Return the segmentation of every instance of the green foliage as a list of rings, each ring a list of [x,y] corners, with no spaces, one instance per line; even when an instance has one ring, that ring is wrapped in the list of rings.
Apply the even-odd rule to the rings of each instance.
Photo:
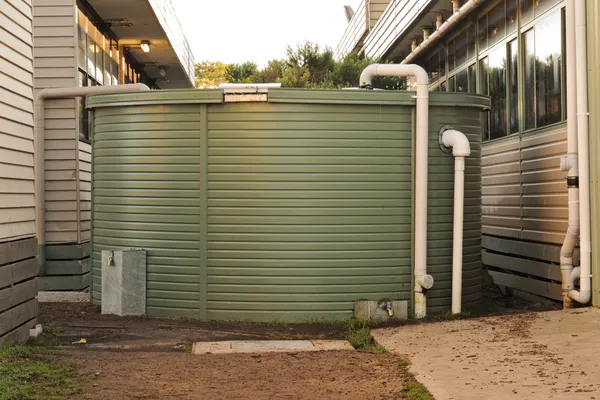
[[[385,347],[376,345],[373,341],[370,330],[371,325],[367,322],[363,322],[355,320],[350,320],[348,324],[346,338],[354,348],[360,351],[373,352],[386,352]]]
[[[359,79],[361,72],[369,65],[381,61],[363,57],[355,52],[349,54],[339,61],[334,60],[332,50],[328,48],[322,48],[317,44],[306,41],[286,48],[286,58],[279,60],[270,60],[265,68],[259,70],[255,63],[249,62],[228,65],[218,62],[211,62],[205,61],[196,65],[196,86],[202,88],[215,87],[224,82],[239,83],[265,83],[280,82],[284,88],[308,88],[335,89],[359,86]],[[406,86],[406,78],[376,77],[373,82],[373,88],[392,90],[404,90]]]
[[[81,388],[77,380],[77,374],[74,368],[44,359],[40,354],[44,354],[46,350],[33,347],[7,345],[9,346],[0,346],[0,399],[12,400],[23,399],[62,399],[80,392]]]

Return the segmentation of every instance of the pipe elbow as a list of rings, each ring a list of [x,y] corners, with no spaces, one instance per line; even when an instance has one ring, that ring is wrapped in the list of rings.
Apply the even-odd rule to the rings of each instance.
[[[379,64],[372,64],[368,66],[367,66],[362,72],[360,76],[360,82],[359,86],[361,87],[365,87],[373,85],[372,84],[372,80],[374,76],[377,76],[377,71]]]
[[[469,141],[465,134],[459,131],[455,130],[446,130],[442,135],[442,144],[447,148],[451,148],[454,156],[457,157],[463,157],[470,156],[471,153]]]
[[[578,303],[583,305],[588,304],[591,300],[591,291],[582,291],[572,290],[568,293],[568,297]]]

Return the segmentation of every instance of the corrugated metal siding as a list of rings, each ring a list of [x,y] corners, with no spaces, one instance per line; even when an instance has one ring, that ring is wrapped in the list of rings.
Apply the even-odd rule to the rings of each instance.
[[[590,142],[591,213],[592,233],[592,288],[593,292],[592,301],[595,306],[600,306],[600,182],[600,115],[596,112],[590,112],[589,118]],[[600,110],[600,97],[597,90],[600,85],[600,4],[596,2],[588,2],[587,7],[588,71],[588,82],[589,110]]]
[[[199,105],[175,105],[167,107],[155,106],[101,108],[95,111],[94,144],[94,178],[93,277],[92,284],[94,303],[101,300],[101,250],[122,247],[142,247],[148,251],[147,266],[147,313],[155,315],[198,317],[200,306],[200,270],[204,267],[200,259],[200,184],[201,146],[200,140],[201,116]]]
[[[387,298],[409,300],[411,295],[411,207],[411,125],[409,108],[306,104],[280,104],[256,103],[215,106],[210,108],[208,130],[208,273],[207,315],[208,319],[300,320],[308,318],[350,318],[354,300]]]
[[[566,154],[566,126],[563,126],[544,132],[512,137],[502,140],[484,144],[483,148],[482,165],[483,234],[519,239],[530,241],[561,244],[567,227],[567,204],[566,173],[560,170],[560,156]]]
[[[163,95],[171,105],[158,105],[161,93],[93,97],[88,104],[95,109],[93,215],[93,300],[100,302],[100,250],[122,247],[148,248],[148,309],[149,314],[221,319],[304,320],[311,318],[346,318],[352,316],[353,300],[364,298],[378,300],[384,297],[409,300],[412,292],[412,197],[411,134],[414,101],[409,93],[380,92],[276,90],[269,93],[269,103],[215,103],[214,92],[180,92],[187,102],[195,98],[196,105],[175,104],[175,91]],[[465,251],[465,304],[479,299],[480,275],[480,190],[479,165],[482,96],[432,93],[433,117],[430,140],[431,172],[436,184],[431,186],[430,267],[437,286],[430,293],[432,311],[446,311],[450,302],[452,223],[452,157],[440,151],[437,141],[438,129],[447,122],[468,133],[473,141],[473,159],[468,161],[467,177]],[[142,105],[146,97],[153,105]]]
[[[46,162],[46,243],[77,243],[78,237],[77,192],[78,188],[77,173],[77,127],[76,104],[74,99],[46,100],[45,158]],[[75,0],[33,0],[35,59],[35,91],[51,87],[72,87],[77,85],[76,77],[77,69],[76,55]]]
[[[22,0],[0,1],[0,242],[34,236],[35,232],[35,221],[33,141],[33,62],[32,15],[30,3]]]
[[[427,291],[428,312],[446,312],[451,307],[452,279],[452,270],[451,266],[453,237],[454,187],[454,157],[441,151],[438,142],[438,134],[441,127],[447,124],[462,132],[468,137],[471,148],[471,155],[465,159],[465,199],[463,241],[463,307],[470,307],[481,299],[481,223],[482,218],[481,187],[481,130],[483,114],[479,108],[431,107],[430,114],[429,165],[428,226],[428,257],[427,261],[428,273],[432,275],[435,281],[433,288]]]

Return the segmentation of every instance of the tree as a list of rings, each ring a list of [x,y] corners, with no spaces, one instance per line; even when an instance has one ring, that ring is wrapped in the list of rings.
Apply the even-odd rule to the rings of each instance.
[[[230,82],[235,83],[249,83],[253,82],[253,78],[258,71],[258,67],[256,63],[252,62],[246,62],[241,64],[229,64],[228,66],[230,78]]]
[[[295,49],[290,46],[286,47],[286,67],[284,71],[284,78],[287,71],[288,81],[297,84],[302,82],[306,82],[306,86],[290,86],[293,87],[318,87],[331,86],[330,82],[330,74],[334,71],[335,63],[332,50],[328,48],[321,50],[319,45],[307,41],[297,44]],[[284,81],[282,78],[282,86]]]
[[[204,61],[195,65],[195,71],[196,79],[195,83],[197,88],[214,88],[223,83],[230,82],[231,78],[228,66],[221,62]]]

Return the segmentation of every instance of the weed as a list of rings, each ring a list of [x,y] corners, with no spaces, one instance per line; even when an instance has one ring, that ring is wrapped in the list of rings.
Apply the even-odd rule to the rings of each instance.
[[[350,320],[347,325],[347,331],[346,338],[354,348],[360,351],[375,352],[386,352],[387,350],[382,346],[376,345],[373,340],[371,335],[370,328],[377,325],[368,322],[355,320]]]
[[[0,398],[8,400],[19,399],[60,399],[81,392],[81,388],[77,380],[77,373],[73,367],[53,362],[42,356],[47,353],[47,348],[15,345],[0,346]]]
[[[434,400],[434,398],[425,386],[418,382],[412,378],[409,383],[405,385],[402,391],[403,397],[408,400]]]

